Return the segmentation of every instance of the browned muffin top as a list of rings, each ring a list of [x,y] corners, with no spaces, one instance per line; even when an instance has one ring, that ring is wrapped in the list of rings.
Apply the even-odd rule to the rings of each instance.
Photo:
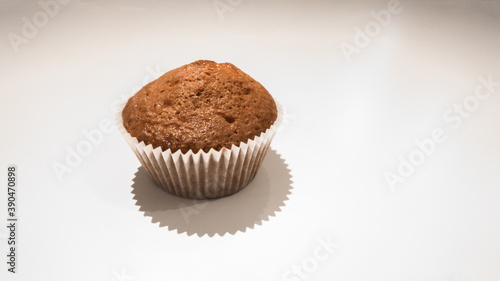
[[[232,144],[238,145],[242,142],[246,142],[263,132],[271,126],[277,118],[277,107],[272,97],[264,87],[248,75],[230,63],[216,63],[212,61],[200,60],[169,71],[156,80],[146,85],[137,93],[129,99],[122,113],[124,127],[134,137],[141,141],[166,150],[170,148],[173,153],[180,149],[184,154],[191,149],[196,153],[201,149],[207,152],[212,148],[219,151],[222,147],[231,148]]]

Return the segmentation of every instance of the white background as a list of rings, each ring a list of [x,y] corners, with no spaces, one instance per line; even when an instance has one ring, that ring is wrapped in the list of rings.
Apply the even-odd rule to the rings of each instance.
[[[11,44],[11,32],[22,37],[23,16],[30,22],[42,9],[36,1],[1,1],[0,6],[0,77],[1,185],[6,187],[6,166],[14,163],[18,168],[18,274],[8,274],[6,262],[0,265],[0,280],[150,281],[155,280],[283,280],[284,273],[289,280],[472,281],[500,280],[500,114],[500,87],[474,110],[456,130],[442,115],[475,92],[480,76],[500,81],[500,5],[493,1],[402,1],[402,10],[348,61],[341,49],[342,43],[355,45],[356,28],[362,29],[374,19],[371,12],[387,9],[387,1],[364,3],[310,0],[232,1],[232,10],[218,14],[213,1],[73,1],[59,5],[59,11],[19,46]],[[272,144],[275,157],[268,157],[255,181],[232,201],[231,197],[202,209],[187,228],[193,231],[179,233],[167,218],[165,224],[152,223],[151,216],[162,216],[161,211],[144,215],[133,198],[133,181],[140,164],[117,130],[105,134],[101,142],[59,181],[53,168],[54,163],[66,164],[67,147],[74,149],[86,139],[81,130],[97,130],[102,120],[113,120],[112,105],[158,75],[198,59],[231,62],[263,84],[286,110],[285,123]],[[392,191],[383,174],[397,171],[401,156],[405,158],[418,149],[414,141],[430,137],[434,129],[441,128],[447,137],[417,169]],[[231,230],[242,210],[261,215],[280,206],[271,190],[288,191],[292,192],[277,215],[233,234],[200,236],[214,221]],[[310,264],[319,239],[330,239],[340,245],[304,278],[286,274],[294,265]],[[7,228],[0,227],[1,261],[5,261]],[[6,218],[6,188],[0,190],[0,218]],[[211,206],[231,205],[232,210],[210,213]],[[180,213],[179,201],[168,208],[173,215]],[[207,218],[209,225],[200,226],[196,217]],[[282,171],[288,167],[293,185]],[[258,188],[268,195],[259,197]]]

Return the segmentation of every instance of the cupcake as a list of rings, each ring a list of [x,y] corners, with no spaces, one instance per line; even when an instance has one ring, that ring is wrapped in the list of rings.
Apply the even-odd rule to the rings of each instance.
[[[234,194],[243,188],[254,178],[276,132],[278,124],[281,119],[281,111],[268,91],[258,82],[230,63],[217,63],[212,61],[200,60],[170,71],[145,86],[127,101],[117,116],[118,127],[153,181],[167,192],[182,197],[200,199],[217,198]]]

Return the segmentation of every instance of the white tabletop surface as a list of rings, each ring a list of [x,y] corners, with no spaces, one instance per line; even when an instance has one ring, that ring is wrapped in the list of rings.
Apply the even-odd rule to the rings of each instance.
[[[136,1],[25,1],[5,0],[0,2],[0,116],[1,144],[0,241],[0,280],[104,281],[204,280],[489,281],[500,280],[500,3],[495,1],[373,1],[368,4],[350,1],[290,0],[252,1],[248,0]],[[166,71],[199,59],[231,62],[263,84],[285,109],[285,119],[255,180],[236,196],[202,203],[172,197],[154,187],[133,153],[117,130],[103,130],[99,127],[114,119],[114,105]],[[7,166],[12,163],[18,168],[18,215],[16,275],[7,271]],[[89,145],[86,135],[94,132],[96,140],[81,159],[72,159],[70,151]],[[62,172],[53,167],[68,167]]]

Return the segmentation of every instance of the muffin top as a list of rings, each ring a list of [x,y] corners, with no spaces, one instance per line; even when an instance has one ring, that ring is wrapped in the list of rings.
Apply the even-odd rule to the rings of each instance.
[[[190,150],[196,153],[201,149],[206,152],[212,148],[218,151],[224,147],[231,149],[232,144],[238,145],[242,142],[246,142],[270,128],[277,118],[277,108],[273,98],[263,86],[231,63],[220,63],[204,60],[200,60],[170,71],[145,86],[137,93],[129,99],[122,113],[123,125],[129,134],[148,145],[152,144],[153,148],[160,147],[164,150],[171,148],[172,153],[180,149],[183,154]]]

